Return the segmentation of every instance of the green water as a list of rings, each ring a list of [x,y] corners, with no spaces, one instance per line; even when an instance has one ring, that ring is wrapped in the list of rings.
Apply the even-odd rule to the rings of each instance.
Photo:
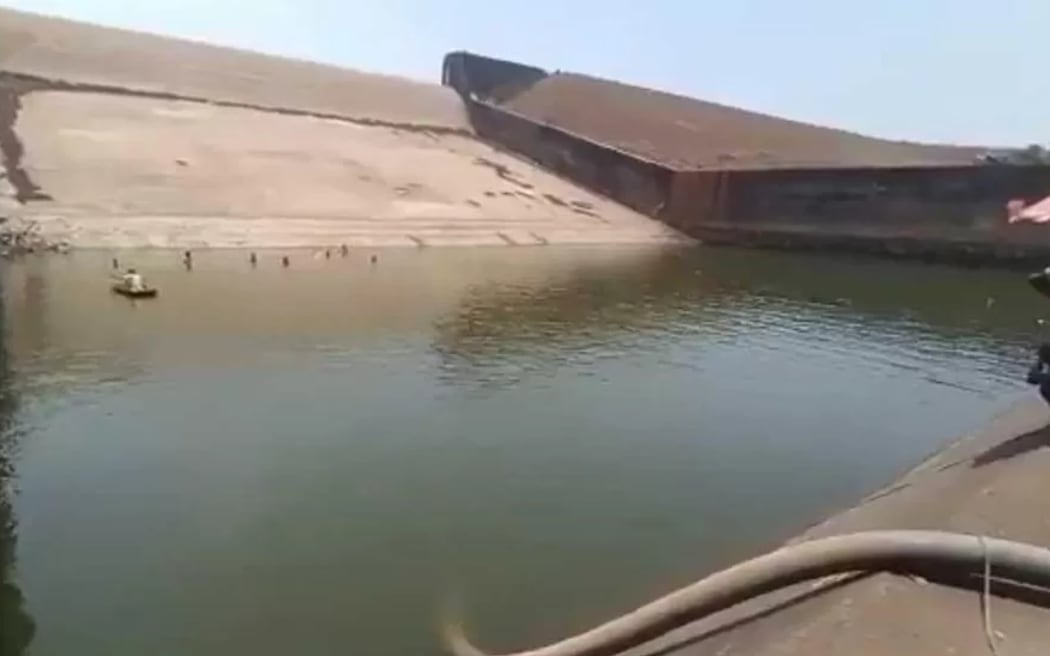
[[[162,289],[156,301],[131,303],[106,290],[110,253],[86,253],[3,264],[0,456],[9,488],[1,506],[0,571],[6,581],[0,601],[3,656],[186,654],[206,655],[349,654],[374,656],[437,653],[433,628],[443,599],[459,598],[474,635],[493,648],[527,646],[594,623],[725,564],[772,545],[881,484],[1027,391],[1020,383],[1044,305],[1015,274],[755,252],[541,249],[386,251],[373,266],[364,252],[327,260],[297,253],[286,271],[267,253],[253,270],[243,254],[199,254],[190,273],[170,253],[122,254]]]

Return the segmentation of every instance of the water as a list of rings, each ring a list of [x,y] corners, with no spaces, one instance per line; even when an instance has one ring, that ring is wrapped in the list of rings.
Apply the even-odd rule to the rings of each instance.
[[[85,253],[2,265],[5,353],[0,366],[0,463],[8,465],[12,522],[0,535],[0,565],[10,582],[0,597],[4,656],[23,651],[22,613],[36,625],[26,653],[36,656],[152,654],[436,654],[434,628],[442,603],[458,599],[475,636],[492,647],[527,646],[586,626],[775,543],[878,486],[1016,398],[1044,304],[1014,274],[809,256],[730,251],[545,248],[384,252],[374,267],[364,252],[328,261],[296,253],[287,271],[268,253],[253,271],[242,254],[198,254],[194,272],[184,272],[173,254],[123,254],[163,290],[156,301],[135,303],[106,293],[109,254]]]

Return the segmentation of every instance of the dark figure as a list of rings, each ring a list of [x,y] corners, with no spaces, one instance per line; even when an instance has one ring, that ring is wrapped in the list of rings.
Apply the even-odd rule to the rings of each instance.
[[[1044,296],[1050,297],[1050,271],[1048,266],[1048,269],[1028,275],[1028,282],[1036,291]]]
[[[378,259],[377,255],[373,254],[370,259],[371,264],[376,264],[378,260]]]
[[[192,256],[191,250],[185,250],[183,257],[183,264],[187,270],[191,270],[193,265]]]
[[[325,249],[324,253],[325,259],[330,259],[331,255],[331,254],[329,249]]]
[[[257,265],[257,256],[255,252],[252,252],[251,251],[249,261],[250,259],[250,263],[253,267]]]
[[[112,268],[115,269],[119,269],[119,263],[118,259],[114,257],[113,259],[112,257]]]
[[[283,256],[282,259],[282,266],[285,267],[289,267],[290,263],[290,260],[288,256]]]
[[[346,257],[349,253],[348,245],[344,244],[342,244],[340,249],[342,257]]]
[[[1039,392],[1042,398],[1050,405],[1050,343],[1043,343],[1038,350],[1038,359],[1029,371],[1026,381],[1030,384],[1039,386]]]

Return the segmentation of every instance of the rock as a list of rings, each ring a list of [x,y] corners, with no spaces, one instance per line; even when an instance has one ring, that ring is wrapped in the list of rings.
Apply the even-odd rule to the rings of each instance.
[[[48,251],[62,253],[68,253],[71,249],[71,244],[64,240],[52,240],[38,233],[40,227],[37,222],[3,217],[4,221],[0,222],[0,247],[3,247],[4,256],[9,258],[15,256]]]

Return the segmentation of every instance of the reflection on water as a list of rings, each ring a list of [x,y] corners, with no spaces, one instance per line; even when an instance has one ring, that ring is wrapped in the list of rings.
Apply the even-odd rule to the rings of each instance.
[[[14,425],[16,403],[5,341],[6,328],[3,294],[0,292],[0,656],[18,656],[23,654],[33,635],[34,626],[25,609],[23,596],[14,579],[15,549],[15,523],[9,497],[8,479],[11,474],[17,431]],[[4,280],[0,276],[0,287]]]
[[[448,376],[465,369],[463,379],[491,383],[489,376],[509,375],[508,384],[527,367],[556,366],[566,359],[585,359],[608,349],[614,354],[649,344],[662,349],[670,342],[703,338],[714,343],[755,342],[759,349],[785,350],[786,345],[810,349],[819,333],[821,349],[858,350],[867,364],[926,371],[932,383],[966,385],[962,382],[935,377],[928,365],[982,365],[986,374],[1005,383],[1016,378],[1016,371],[999,368],[1000,360],[1014,356],[1020,343],[1027,350],[1039,309],[1037,300],[1009,274],[893,265],[872,261],[851,263],[831,258],[800,260],[791,256],[718,250],[701,256],[690,250],[652,260],[642,267],[580,272],[569,283],[539,287],[497,284],[472,290],[457,310],[439,322],[435,347],[442,356]],[[951,360],[948,347],[962,349],[958,363]],[[508,370],[500,368],[509,360],[520,360]]]
[[[18,579],[38,627],[30,653],[365,654],[431,653],[436,609],[445,594],[460,595],[482,637],[500,645],[526,644],[590,624],[726,562],[770,545],[882,483],[953,435],[974,426],[1018,393],[1041,302],[1010,274],[731,250],[543,249],[392,251],[373,267],[365,254],[325,261],[300,253],[286,271],[269,255],[253,271],[242,254],[199,254],[190,273],[171,254],[126,255],[163,290],[157,301],[133,303],[106,293],[109,256],[88,253],[8,265],[4,272],[12,376],[20,401],[7,435],[20,434],[17,459]]]

